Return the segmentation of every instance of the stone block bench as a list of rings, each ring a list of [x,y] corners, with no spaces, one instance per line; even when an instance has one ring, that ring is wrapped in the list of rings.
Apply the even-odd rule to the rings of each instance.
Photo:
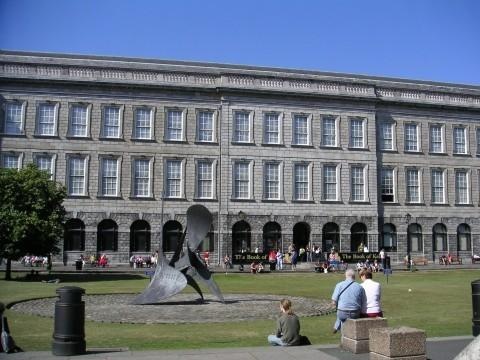
[[[390,359],[401,360],[426,360],[426,333],[422,330],[408,327],[390,328],[373,328],[369,330],[370,344],[369,343],[370,353],[370,360],[386,360]]]
[[[387,327],[387,319],[383,318],[360,318],[358,319],[348,319],[343,323],[342,328],[341,347],[346,350],[356,354],[369,352],[369,330],[371,329]]]

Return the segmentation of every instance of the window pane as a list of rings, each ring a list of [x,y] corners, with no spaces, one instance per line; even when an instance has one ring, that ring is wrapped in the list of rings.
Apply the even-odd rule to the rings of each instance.
[[[444,188],[443,171],[437,170],[433,170],[432,173],[432,202],[435,203],[443,203],[444,201]]]
[[[405,151],[418,151],[418,145],[417,128],[417,124],[405,124]]]
[[[141,197],[150,197],[150,159],[135,159],[134,162],[134,196]]]
[[[120,109],[117,107],[105,107],[104,112],[103,136],[109,138],[120,138]]]
[[[275,163],[266,163],[265,166],[264,182],[265,186],[265,199],[280,199],[280,191],[279,187],[280,183],[279,172],[279,164]]]
[[[325,117],[323,118],[322,127],[322,145],[327,146],[336,146],[336,121],[334,117]]]
[[[182,194],[181,189],[181,179],[182,181],[181,172],[181,165],[182,165],[181,161],[173,160],[169,160],[167,163],[167,174],[166,195],[167,197],[180,198]]]
[[[52,156],[48,155],[37,155],[35,158],[35,163],[38,168],[43,171],[47,171],[50,176],[52,179]]]
[[[102,195],[109,196],[117,196],[117,179],[118,159],[102,159]]]
[[[308,137],[308,118],[307,116],[299,115],[295,115],[294,118],[294,144],[299,145],[307,145],[309,144]]]
[[[268,144],[278,144],[280,139],[280,129],[279,118],[278,114],[266,114],[264,118],[265,143]]]
[[[351,172],[352,201],[362,201],[365,199],[364,188],[364,168],[362,167],[352,167]]]
[[[205,161],[199,161],[197,165],[197,180],[198,198],[212,198],[213,194],[213,182],[212,163]]]
[[[213,140],[213,113],[211,112],[199,112],[198,115],[198,141],[212,142]]]
[[[394,173],[393,169],[382,169],[381,176],[381,181],[382,201],[385,202],[393,202],[394,200]]]
[[[181,141],[183,135],[182,126],[183,124],[182,111],[178,110],[168,110],[167,115],[167,134],[166,139],[173,141]]]
[[[85,195],[85,158],[73,157],[69,159],[69,195]]]
[[[430,151],[434,153],[442,153],[443,151],[443,144],[442,127],[437,125],[432,125],[430,128]]]
[[[350,143],[351,147],[358,148],[362,148],[364,147],[363,134],[363,120],[361,119],[351,119],[350,124]]]
[[[323,173],[323,180],[324,196],[324,200],[330,200],[334,201],[337,200],[337,181],[336,166],[332,165],[324,166]]]
[[[7,103],[5,106],[5,130],[4,130],[6,134],[22,134],[22,108],[23,108],[21,104]]]
[[[234,197],[238,199],[249,199],[249,164],[245,162],[238,162],[234,164]]]
[[[137,109],[135,113],[135,137],[138,139],[151,139],[151,109]]]
[[[415,203],[420,202],[420,192],[419,171],[415,169],[410,169],[408,170],[407,171],[407,201],[411,203]]]
[[[13,154],[3,154],[2,159],[2,166],[3,168],[12,169],[19,169],[19,155]]]
[[[83,137],[87,136],[87,106],[82,106],[76,105],[71,107],[71,112],[70,135],[73,136]]]
[[[382,149],[385,150],[392,150],[393,148],[393,124],[391,123],[382,123],[381,127],[382,143]]]
[[[457,171],[455,174],[455,183],[456,199],[456,203],[459,204],[468,204],[468,183],[467,172],[463,171]]]
[[[40,135],[52,136],[55,135],[55,106],[48,104],[43,104],[39,106],[38,115],[38,124],[37,134]]]
[[[454,147],[453,152],[457,154],[466,154],[466,129],[462,127],[456,127],[453,129],[454,143]]]
[[[308,165],[304,164],[296,164],[294,169],[295,175],[295,200],[309,200],[309,176]]]
[[[249,114],[246,112],[235,112],[234,117],[235,115],[235,136],[234,138],[236,142],[249,142],[250,140],[250,130],[249,132],[250,125]]]

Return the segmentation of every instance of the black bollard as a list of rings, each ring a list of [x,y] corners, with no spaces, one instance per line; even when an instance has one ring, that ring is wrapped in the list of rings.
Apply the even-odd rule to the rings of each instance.
[[[85,305],[82,300],[82,296],[86,291],[82,288],[71,286],[67,286],[55,290],[59,296],[59,300],[56,301],[55,306],[54,329],[52,347],[52,352],[54,355],[65,356],[85,354],[86,348],[84,325],[85,321]]]
[[[476,280],[471,283],[472,293],[472,306],[473,314],[472,323],[473,321],[472,330],[473,336],[478,336],[480,333],[480,280]]]

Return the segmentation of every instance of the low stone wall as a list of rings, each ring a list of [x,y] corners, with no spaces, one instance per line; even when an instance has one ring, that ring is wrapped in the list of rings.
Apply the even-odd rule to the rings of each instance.
[[[362,318],[358,319],[347,319],[342,326],[341,348],[356,354],[369,352],[369,331],[370,329],[387,327],[387,319],[383,318]]]
[[[423,330],[407,327],[401,327],[397,328],[373,328],[369,330],[370,344],[370,360],[385,360],[389,359],[402,360],[426,360],[426,334]]]

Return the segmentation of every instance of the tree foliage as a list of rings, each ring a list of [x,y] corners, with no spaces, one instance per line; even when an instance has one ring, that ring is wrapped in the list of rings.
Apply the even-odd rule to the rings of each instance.
[[[65,210],[62,204],[66,194],[65,188],[50,179],[50,175],[45,171],[41,171],[34,164],[30,164],[18,171],[14,169],[0,169],[0,257],[9,260],[16,260],[27,254],[45,256],[59,251],[58,244],[63,235],[63,226],[65,219]]]

